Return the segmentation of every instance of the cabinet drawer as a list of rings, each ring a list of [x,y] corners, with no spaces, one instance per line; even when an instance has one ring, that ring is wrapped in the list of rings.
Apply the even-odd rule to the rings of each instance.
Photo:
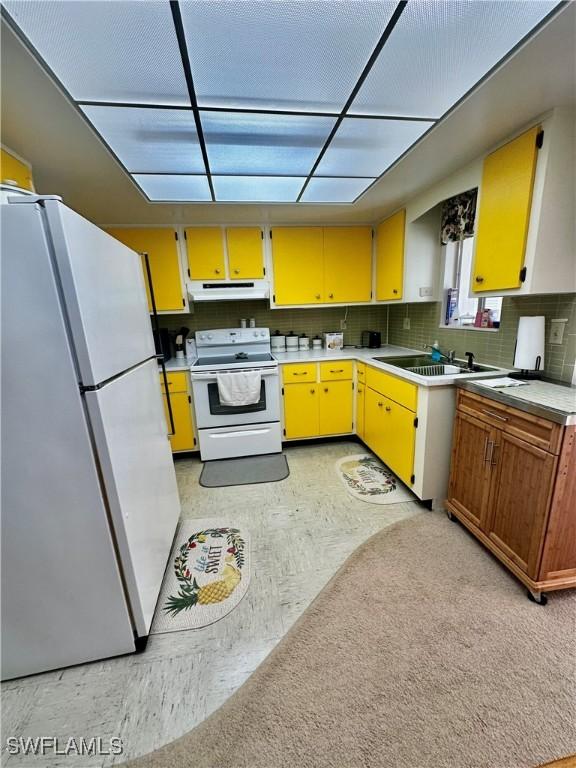
[[[283,372],[283,383],[295,383],[311,381],[316,381],[316,363],[309,363],[307,364],[286,364],[282,366]]]
[[[366,379],[366,364],[362,363],[357,363],[357,378],[359,382],[361,382],[365,383]]]
[[[168,390],[170,394],[178,392],[187,392],[188,388],[187,384],[188,374],[183,371],[181,372],[171,372],[167,373]],[[160,384],[162,393],[165,393],[166,389],[164,384],[164,380],[162,374],[160,374]]]
[[[367,366],[366,381],[367,386],[414,412],[416,411],[418,386],[380,370]]]
[[[321,381],[340,380],[351,380],[353,376],[353,365],[352,361],[347,361],[337,360],[333,362],[320,363],[320,375]]]
[[[562,432],[562,427],[555,423],[502,404],[489,398],[484,398],[476,394],[459,390],[458,395],[458,409],[462,412],[473,416],[488,424],[553,454],[559,454]]]

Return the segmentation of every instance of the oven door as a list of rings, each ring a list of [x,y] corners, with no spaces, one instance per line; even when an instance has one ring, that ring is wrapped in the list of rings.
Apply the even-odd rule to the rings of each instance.
[[[278,368],[269,368],[260,371],[262,377],[260,398],[257,404],[241,406],[222,406],[219,398],[216,372],[191,372],[197,429],[252,424],[279,421],[280,417],[280,400]]]

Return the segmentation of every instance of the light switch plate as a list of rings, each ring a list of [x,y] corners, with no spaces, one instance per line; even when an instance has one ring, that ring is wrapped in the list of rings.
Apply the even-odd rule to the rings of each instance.
[[[425,287],[420,287],[419,290],[419,296],[422,297],[432,297],[433,293],[433,289],[430,285]]]
[[[406,330],[410,330],[411,324],[410,318],[409,317],[405,317],[403,320],[403,329]]]
[[[561,345],[563,341],[563,337],[566,323],[567,323],[567,318],[563,319],[555,319],[551,320],[550,340],[550,344]]]

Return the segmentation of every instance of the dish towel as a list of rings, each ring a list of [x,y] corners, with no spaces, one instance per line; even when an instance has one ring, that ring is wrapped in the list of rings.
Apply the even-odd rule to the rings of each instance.
[[[217,382],[220,401],[221,405],[237,407],[255,404],[259,402],[261,389],[261,373],[258,371],[235,371],[233,372],[217,373]]]

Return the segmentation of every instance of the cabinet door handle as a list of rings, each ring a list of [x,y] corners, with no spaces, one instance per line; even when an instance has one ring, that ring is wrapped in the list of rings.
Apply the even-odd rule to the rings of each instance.
[[[310,392],[311,394],[315,394],[315,389],[311,389]]]
[[[334,298],[334,294],[332,293],[330,293],[329,296],[330,299],[333,299]]]
[[[217,268],[213,271],[215,271],[215,274],[220,274],[220,269]]]
[[[293,372],[292,375],[295,376],[303,376],[307,375],[307,372],[305,371],[303,372]]]
[[[493,452],[494,446],[494,442],[486,438],[485,448],[484,453],[484,463],[491,463],[492,459]]]
[[[482,276],[478,275],[475,277],[475,281],[476,283],[480,283],[484,282],[484,278]]]
[[[393,289],[393,294],[397,294],[398,293],[398,289]]]
[[[241,272],[239,271],[241,270],[237,269],[232,270],[234,271],[234,274],[238,274]]]
[[[497,444],[493,443],[493,446],[491,454],[491,463],[490,461],[491,466],[496,466],[497,464],[496,451],[499,447],[499,444]]]
[[[324,388],[324,392],[327,393],[329,392],[329,389],[328,388]]]
[[[482,412],[487,415],[501,421],[506,422],[508,421],[508,418],[500,415],[489,410],[482,409]]]
[[[321,297],[321,295],[320,294],[316,294],[315,297],[318,301]]]
[[[339,373],[344,372],[344,369],[330,369],[329,373]]]
[[[383,406],[383,402],[379,402],[377,403],[378,407],[382,407]]]
[[[385,409],[386,412],[391,412],[391,410],[392,410],[390,406],[386,406]]]

